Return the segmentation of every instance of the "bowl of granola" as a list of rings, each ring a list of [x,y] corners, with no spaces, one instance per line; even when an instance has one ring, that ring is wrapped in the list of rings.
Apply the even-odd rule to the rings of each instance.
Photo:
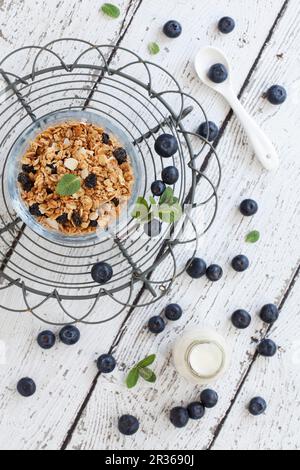
[[[106,229],[117,222],[120,229],[130,218],[131,210],[141,190],[141,168],[137,152],[124,131],[102,116],[86,111],[72,111],[55,112],[38,120],[21,135],[12,148],[8,160],[8,190],[15,211],[30,228],[40,235],[56,242],[74,241],[74,242],[94,240],[106,233]]]

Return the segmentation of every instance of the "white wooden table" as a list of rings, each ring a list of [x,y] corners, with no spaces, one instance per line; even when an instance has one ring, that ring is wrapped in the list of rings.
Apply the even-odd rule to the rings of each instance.
[[[154,449],[300,449],[300,301],[299,256],[300,252],[299,187],[300,65],[300,3],[295,0],[117,0],[123,14],[118,20],[108,20],[99,11],[101,1],[89,0],[52,2],[45,0],[1,0],[0,5],[0,57],[23,45],[44,44],[56,38],[69,37],[82,38],[96,44],[117,43],[149,58],[147,43],[157,41],[161,46],[161,53],[152,60],[171,70],[186,91],[194,95],[204,106],[210,119],[223,126],[218,149],[223,169],[218,218],[201,247],[201,253],[209,262],[217,262],[224,266],[224,278],[215,286],[205,280],[195,282],[185,276],[179,279],[170,296],[154,307],[133,311],[102,327],[81,327],[82,339],[78,346],[70,349],[57,346],[46,354],[36,346],[36,336],[45,327],[31,316],[0,311],[0,339],[6,348],[6,360],[0,366],[0,448],[33,450]],[[233,349],[233,358],[230,370],[215,386],[220,396],[220,403],[199,423],[192,423],[184,430],[177,430],[168,422],[168,411],[172,406],[189,403],[197,397],[200,388],[187,385],[174,371],[170,355],[172,343],[185,328],[202,323],[214,327],[224,334]],[[195,75],[192,63],[197,50],[209,43],[223,48],[232,62],[236,89],[243,103],[274,141],[280,153],[282,167],[274,174],[263,172],[253,155],[243,132],[224,101],[201,85]],[[129,392],[124,386],[124,368],[155,351],[158,355],[157,371],[159,378],[154,387],[141,386]],[[180,302],[185,312],[182,320],[157,338],[144,328],[148,318],[162,309],[169,300]],[[117,417],[125,413],[133,413],[141,420],[141,430],[129,440],[119,434],[116,427]],[[284,84],[289,92],[289,100],[281,107],[270,106],[262,97],[264,91],[274,83]],[[118,361],[118,370],[110,376],[97,375],[94,362],[98,355],[111,349]],[[280,319],[272,329],[264,326],[258,316],[261,305],[275,301],[281,308]],[[282,347],[275,358],[268,360],[255,356],[256,342],[266,336],[271,337]],[[254,317],[251,327],[242,333],[234,329],[228,319],[236,308],[248,309]],[[39,387],[36,395],[27,401],[19,397],[15,390],[16,382],[25,375],[34,378]],[[184,34],[174,42],[161,35],[161,26],[170,18],[177,18],[184,27]],[[237,208],[241,200],[251,196],[259,202],[260,210],[254,219],[242,220]],[[251,418],[245,409],[248,401],[259,394],[269,402],[266,416]],[[230,267],[230,259],[243,250],[251,260],[251,268],[244,276],[236,275]],[[225,38],[216,31],[216,21],[226,14],[233,16],[238,24],[236,30]],[[262,237],[258,245],[245,245],[244,236],[252,229],[259,229]]]

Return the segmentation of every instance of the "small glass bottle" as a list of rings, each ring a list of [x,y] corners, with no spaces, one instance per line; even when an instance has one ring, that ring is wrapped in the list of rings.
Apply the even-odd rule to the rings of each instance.
[[[173,356],[174,364],[179,374],[189,381],[200,385],[204,385],[213,382],[222,376],[229,366],[230,356],[228,348],[225,339],[214,330],[206,328],[196,328],[187,332],[175,342],[173,350]]]

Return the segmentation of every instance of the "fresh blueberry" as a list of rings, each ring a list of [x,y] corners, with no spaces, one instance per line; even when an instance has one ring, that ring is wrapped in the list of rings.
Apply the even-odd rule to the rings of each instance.
[[[287,97],[287,93],[284,87],[277,85],[273,85],[268,91],[266,96],[270,103],[274,105],[278,105],[282,104],[286,101]]]
[[[168,320],[173,321],[178,321],[182,316],[183,312],[181,307],[177,304],[171,304],[167,306],[165,310],[165,315]]]
[[[214,64],[210,69],[208,73],[208,78],[213,82],[218,84],[222,83],[226,81],[228,77],[228,72],[226,68],[223,64]]]
[[[95,188],[97,184],[97,175],[93,173],[90,173],[86,179],[85,179],[84,183],[86,188],[91,189]]]
[[[157,154],[163,158],[169,158],[173,156],[178,150],[178,148],[179,148],[177,139],[172,135],[168,134],[161,134],[157,139],[155,143],[155,150]]]
[[[201,124],[198,130],[198,134],[205,139],[210,142],[211,142],[215,141],[219,134],[219,129],[217,125],[213,122],[209,121],[210,122],[205,122]]]
[[[98,370],[102,373],[107,374],[113,372],[116,366],[116,361],[112,355],[108,354],[103,354],[105,355],[102,355],[98,358],[97,363]]]
[[[42,215],[42,214],[39,208],[39,204],[37,203],[34,204],[29,207],[29,210],[30,214],[36,217],[41,217]]]
[[[123,164],[127,162],[127,153],[125,149],[123,148],[117,148],[113,153],[114,156],[118,162],[119,165]]]
[[[62,343],[69,346],[75,345],[79,341],[80,337],[80,332],[75,326],[71,325],[67,325],[60,331],[59,336]]]
[[[72,220],[74,224],[76,227],[80,227],[83,221],[81,215],[80,217],[80,213],[78,211],[74,211],[72,215]]]
[[[154,219],[150,222],[145,224],[144,227],[144,231],[146,235],[152,238],[155,238],[159,236],[161,232],[162,228],[162,225],[160,221],[156,219]]]
[[[39,346],[43,349],[48,350],[52,348],[55,344],[56,340],[56,338],[53,332],[49,331],[42,331],[38,336],[37,341]]]
[[[258,346],[257,350],[260,355],[266,357],[272,357],[276,355],[277,351],[277,346],[272,340],[268,339],[264,339]]]
[[[172,21],[168,21],[164,26],[163,30],[165,35],[170,38],[175,39],[173,38],[178,38],[182,33],[182,28],[181,24],[178,21],[174,20],[170,20]]]
[[[17,386],[17,390],[21,396],[26,397],[30,397],[35,394],[36,390],[36,385],[34,381],[32,379],[28,378],[23,378],[18,382]]]
[[[31,174],[29,173],[35,174],[36,172],[35,168],[33,167],[35,166],[25,164],[23,165],[22,166],[22,170],[24,173]]]
[[[67,224],[68,220],[68,216],[67,213],[63,213],[61,216],[57,217],[56,221],[60,224],[63,225]]]
[[[169,166],[169,167],[164,168],[162,172],[162,179],[164,183],[169,185],[173,185],[178,181],[179,177],[179,172],[177,168],[173,166]]]
[[[107,283],[112,279],[113,275],[113,270],[111,266],[107,263],[103,262],[98,262],[100,263],[95,264],[92,269],[91,274],[94,281],[102,285]]]
[[[251,323],[252,319],[250,315],[247,311],[243,310],[238,310],[234,312],[232,316],[232,322],[234,326],[238,329],[247,329]]]
[[[102,136],[102,143],[106,145],[108,145],[110,142],[110,138],[109,134],[105,133],[103,133]]]
[[[134,417],[130,415],[123,415],[123,416],[119,418],[118,424],[118,428],[121,434],[128,436],[131,436],[135,434],[139,429],[139,421]]]
[[[166,186],[164,182],[162,181],[154,181],[151,186],[151,190],[154,196],[160,196],[165,192],[166,188]]]
[[[204,407],[210,409],[210,408],[214,408],[217,404],[219,399],[218,396],[218,395],[215,391],[208,389],[202,392],[200,396],[200,400]]]
[[[224,17],[222,18],[221,18],[218,24],[219,31],[223,33],[224,34],[228,34],[230,33],[234,30],[235,26],[235,22],[233,18],[229,17]]]
[[[205,414],[205,409],[203,405],[199,402],[194,402],[190,404],[189,404],[187,408],[188,413],[189,417],[190,418],[194,420],[198,420],[203,418]]]
[[[18,182],[21,184],[22,188],[25,192],[29,192],[33,188],[34,184],[30,179],[27,173],[20,173],[18,176]]]
[[[272,304],[267,304],[262,308],[260,313],[260,317],[264,322],[268,324],[272,324],[276,322],[278,320],[279,316],[279,311],[276,305]]]
[[[256,416],[262,415],[266,411],[267,407],[267,403],[266,402],[263,398],[260,397],[256,397],[251,400],[251,401],[248,408],[251,415]]]
[[[242,202],[240,206],[240,211],[244,216],[249,217],[255,215],[258,211],[258,205],[255,200],[247,199]]]
[[[204,260],[199,258],[195,258],[191,260],[190,260],[188,264],[187,272],[190,277],[194,279],[198,279],[202,277],[206,274],[207,266]]]
[[[187,409],[182,407],[174,407],[170,412],[170,420],[173,425],[178,428],[182,428],[186,426],[189,420],[189,415]]]
[[[165,329],[165,322],[163,318],[159,316],[155,316],[149,319],[148,325],[149,331],[154,334],[158,334],[162,333]]]
[[[237,255],[232,261],[232,266],[235,271],[239,272],[243,272],[247,270],[249,268],[250,264],[250,263],[247,257],[243,255]]]
[[[223,271],[221,267],[217,265],[212,265],[208,267],[206,272],[207,278],[213,282],[217,282],[218,281],[222,278],[223,274]]]

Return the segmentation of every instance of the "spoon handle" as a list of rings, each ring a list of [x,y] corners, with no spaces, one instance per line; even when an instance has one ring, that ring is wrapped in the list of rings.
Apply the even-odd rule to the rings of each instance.
[[[228,101],[240,121],[246,132],[255,152],[257,157],[260,161],[264,168],[270,171],[275,170],[279,167],[279,156],[274,146],[271,141],[245,109],[237,97],[233,93],[229,96],[227,96]]]

